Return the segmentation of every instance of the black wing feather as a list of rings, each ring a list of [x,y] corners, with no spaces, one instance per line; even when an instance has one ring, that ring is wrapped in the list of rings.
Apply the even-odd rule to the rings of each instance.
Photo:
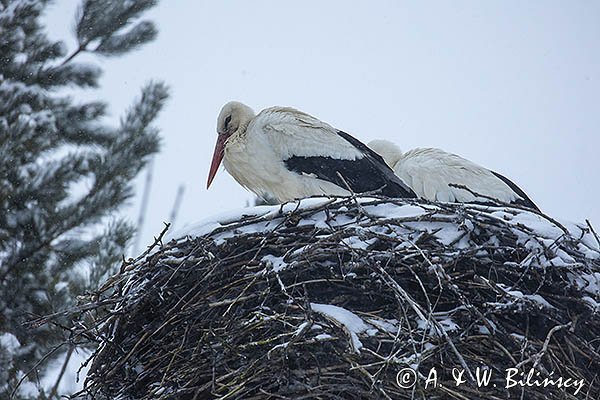
[[[490,170],[494,175],[500,179],[512,189],[517,195],[521,197],[521,199],[518,199],[512,202],[517,204],[534,209],[540,212],[540,210],[532,200],[525,194],[523,190],[519,188],[516,184],[504,176],[496,172]]]
[[[342,160],[330,157],[314,156],[294,156],[284,161],[287,168],[292,171],[302,174],[313,174],[318,178],[335,184],[345,189],[349,186],[354,193],[374,192],[380,190],[380,194],[388,197],[407,198],[416,198],[416,194],[401,180],[385,162],[382,157],[373,151],[361,142],[345,132],[338,131],[339,135],[363,153],[364,157],[356,160]]]

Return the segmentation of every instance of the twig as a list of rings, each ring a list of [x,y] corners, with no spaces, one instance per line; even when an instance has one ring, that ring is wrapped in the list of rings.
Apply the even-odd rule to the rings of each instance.
[[[24,381],[32,372],[37,371],[38,367],[42,364],[57,351],[67,343],[60,343],[51,350],[35,363],[33,367],[26,372],[19,380],[12,391],[9,399],[14,399],[17,392],[20,387]]]
[[[71,61],[79,54],[83,52],[87,51],[87,46],[90,42],[85,42],[87,43],[82,44],[70,55],[60,64],[61,67],[65,65]]]
[[[537,366],[546,352],[550,341],[554,333],[562,329],[571,327],[572,322],[568,322],[570,323],[554,326],[548,333],[544,342],[541,350],[527,359],[520,362],[514,367],[517,369],[531,361],[534,361],[533,368],[537,367]]]
[[[143,253],[134,259],[134,263],[140,260],[150,253],[156,246],[162,245],[162,239],[170,227],[170,223],[164,223],[165,226],[161,232],[157,237],[154,237],[154,239],[153,243],[149,246],[147,248]]]
[[[492,201],[500,205],[508,207],[522,210],[530,212],[538,215],[548,220],[554,224],[561,229],[564,233],[568,234],[569,232],[563,225],[553,218],[538,210],[516,204],[505,202],[490,196],[484,195],[474,191],[463,185],[450,183],[448,186],[454,187],[465,190],[469,192],[475,196],[487,199]]]
[[[600,239],[599,237],[592,226],[590,221],[588,220],[590,219],[585,219],[585,221],[590,230],[593,234],[600,248]]]
[[[75,348],[75,346],[71,345],[68,350],[65,356],[65,359],[62,366],[56,381],[49,395],[50,399],[56,396],[57,394],[58,388],[63,376],[65,372],[72,355]]]

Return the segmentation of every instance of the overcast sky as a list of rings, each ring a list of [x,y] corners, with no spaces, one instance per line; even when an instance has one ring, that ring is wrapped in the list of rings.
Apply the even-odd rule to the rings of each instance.
[[[186,190],[177,223],[178,227],[223,211],[242,207],[253,198],[222,169],[209,191],[204,188],[216,136],[216,117],[222,105],[231,99],[244,102],[256,110],[275,105],[297,107],[366,142],[376,138],[392,140],[406,150],[416,147],[438,147],[475,161],[512,179],[548,214],[559,219],[581,221],[588,217],[600,229],[599,193],[600,90],[600,1],[442,1],[438,2],[362,1],[221,1],[165,0],[144,16],[158,24],[159,39],[120,59],[95,59],[105,69],[101,88],[91,95],[109,102],[113,119],[117,119],[139,93],[141,86],[150,79],[164,80],[172,88],[172,96],[157,122],[164,138],[162,151],[155,159],[154,178],[143,242],[149,243],[168,219],[178,186],[185,183]],[[72,49],[75,0],[58,0],[46,17],[51,38],[65,40]],[[138,181],[138,195],[126,212],[135,221],[142,187]]]

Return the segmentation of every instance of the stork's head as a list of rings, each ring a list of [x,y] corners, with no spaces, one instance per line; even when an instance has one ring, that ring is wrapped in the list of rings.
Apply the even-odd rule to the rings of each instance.
[[[400,160],[402,156],[402,152],[399,147],[395,144],[389,141],[385,140],[373,140],[366,145],[380,155],[388,165],[393,169],[396,163]]]
[[[255,115],[251,108],[239,102],[233,101],[224,105],[218,117],[217,124],[217,132],[218,136],[214,151],[211,165],[207,182],[207,189],[211,185],[225,153],[225,148],[230,137],[237,135],[241,135],[245,132],[248,125]]]

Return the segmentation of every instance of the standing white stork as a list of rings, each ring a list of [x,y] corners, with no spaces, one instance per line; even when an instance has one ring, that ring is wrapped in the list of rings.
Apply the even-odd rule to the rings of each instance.
[[[207,189],[212,182],[222,160],[226,169],[237,182],[261,197],[272,197],[282,202],[315,195],[348,195],[351,191],[355,193],[374,192],[390,197],[416,197],[415,193],[398,177],[379,155],[353,137],[307,114],[291,108],[279,107],[268,108],[255,115],[252,109],[240,102],[229,102],[222,108],[217,121],[218,136],[207,181]]]
[[[457,202],[474,202],[489,203],[490,199],[478,197],[467,190],[448,185],[453,184],[465,186],[473,192],[505,203],[522,205],[539,211],[539,209],[527,195],[514,183],[502,175],[478,165],[457,155],[435,148],[417,148],[404,153],[393,143],[385,140],[375,140],[367,144],[370,148],[382,156],[385,161],[404,182],[419,196],[432,201]]]

